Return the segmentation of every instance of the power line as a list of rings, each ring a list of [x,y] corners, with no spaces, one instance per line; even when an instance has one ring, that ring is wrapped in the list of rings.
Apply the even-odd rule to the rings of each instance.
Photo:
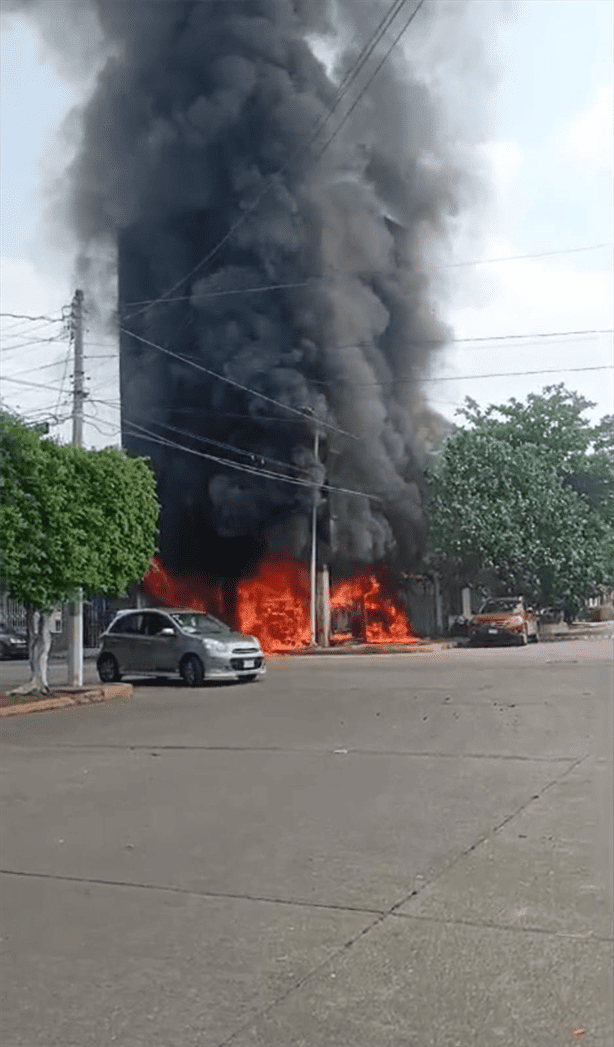
[[[109,422],[96,416],[94,417],[87,413],[84,413],[84,417],[88,425],[90,425],[103,436],[106,437],[121,433],[121,429],[117,427],[116,423]],[[104,432],[99,426],[107,426],[107,428],[110,432]]]
[[[333,133],[325,143],[315,158],[309,166],[314,166],[341,130],[376,77],[389,56],[416,16],[426,0],[419,0],[412,13],[390,45],[374,71]]]
[[[418,379],[422,382],[457,381],[464,380],[470,380],[488,378],[546,374],[556,374],[570,372],[583,372],[605,370],[614,370],[614,365],[600,365],[598,366],[591,366],[545,369],[528,370],[512,372],[503,372],[456,376],[447,376],[439,378],[424,378]]]
[[[313,424],[314,418],[303,412],[207,368],[188,357],[182,356],[120,326],[120,331],[182,362],[243,391],[261,398],[296,415]],[[608,369],[612,365],[602,365],[593,367],[542,369],[479,375],[452,376],[441,378],[434,378],[427,376],[416,376],[406,379],[394,379],[388,382],[379,381],[362,383],[343,382],[342,385],[355,387],[394,386],[404,384],[470,379],[474,378],[501,377],[547,373],[557,373]],[[526,338],[536,338],[569,335],[581,335],[610,333],[612,329],[592,330],[585,331],[536,333],[529,335],[505,335],[476,338],[476,342]],[[363,438],[317,419],[317,424],[355,439]],[[340,379],[325,381],[312,380],[315,385],[339,385]],[[330,348],[360,348],[360,343],[352,345]],[[474,339],[459,339],[453,341],[470,342]],[[430,343],[410,343],[416,345]],[[369,347],[372,343],[363,343]]]
[[[65,318],[63,316],[57,317],[51,317],[47,315],[33,316],[25,314],[18,314],[7,312],[0,312],[0,317],[4,317],[34,321],[44,320],[52,323],[63,322]]]
[[[61,359],[48,364],[28,368],[22,371],[14,372],[12,376],[14,378],[22,375],[36,373],[42,370],[63,366],[62,365],[65,360]]]
[[[558,337],[582,337],[614,333],[614,328],[600,329],[572,330],[548,332],[538,332],[518,334],[504,334],[458,338],[454,337],[446,339],[426,339],[422,340],[412,339],[407,342],[407,348],[414,347],[425,347],[432,346],[444,349],[447,345],[458,344],[471,344],[498,341],[553,338]],[[337,350],[360,348],[373,348],[378,346],[372,341],[329,346],[327,348]]]
[[[21,320],[7,325],[4,321],[0,323],[0,327],[3,337],[14,338],[32,334],[43,329],[47,329],[54,326],[55,321],[49,320],[38,320],[33,323],[25,323]]]
[[[564,367],[545,369],[529,369],[520,371],[436,377],[419,375],[409,378],[396,378],[388,381],[350,382],[338,378],[326,381],[311,379],[311,383],[321,386],[339,385],[355,387],[392,387],[404,384],[489,378],[544,374],[551,373],[582,372],[614,369],[614,365],[594,365],[596,366]],[[284,409],[308,422],[355,439],[363,439],[356,435],[288,405],[200,365],[194,361],[155,344],[131,332],[125,332],[153,347],[211,376]],[[36,383],[19,378],[5,375],[2,380],[24,386],[49,390],[50,384]],[[56,367],[61,365],[62,361],[57,361],[44,367]],[[114,384],[115,379],[111,379],[99,388]],[[493,336],[493,338],[524,337],[529,336]],[[254,421],[258,421],[252,416],[235,415],[238,417],[250,417]],[[359,345],[335,348],[359,348]],[[60,388],[60,395],[62,395],[63,378]],[[601,333],[599,332],[579,332],[583,333]],[[461,339],[457,341],[472,341]]]
[[[300,417],[311,425],[317,425],[355,439],[361,439],[349,432],[324,421],[298,409],[285,404],[269,396],[244,385],[203,366],[188,358],[182,356],[120,326],[120,331],[148,345],[221,381],[250,394],[256,396],[285,410]]]
[[[146,435],[140,438],[176,449],[210,460],[227,467],[254,475],[293,485],[355,495],[381,501],[380,496],[363,492],[310,481],[293,478],[238,463],[189,448],[153,433],[145,428],[134,423],[129,422],[125,423],[135,430],[139,430]],[[135,435],[140,436],[139,431]]]
[[[584,336],[614,333],[614,328],[600,329],[574,330],[548,332],[538,332],[523,334],[514,334],[483,336],[471,338],[452,338],[450,342],[459,343],[480,342],[518,339],[559,337],[568,336]],[[424,343],[413,343],[421,345],[431,344],[424,341]]]
[[[467,266],[488,264],[553,256],[575,253],[586,252],[612,246],[612,241],[592,245],[575,247],[564,249],[557,249],[532,253],[522,254],[511,256],[506,256],[470,261],[454,262],[435,267],[436,268],[453,268]]]
[[[25,386],[37,388],[44,389],[48,391],[51,387],[50,384],[44,384],[31,382],[23,379],[8,377],[10,376],[4,376],[3,381]]]
[[[235,453],[259,461],[262,465],[266,462],[286,468],[298,470],[298,472],[309,473],[310,470],[297,465],[295,463],[283,462],[277,459],[271,458],[256,451],[249,451],[231,444],[226,443],[204,436],[180,429],[165,422],[166,423],[157,423],[163,428],[178,434],[204,443],[211,444],[225,450],[231,451]]]
[[[172,297],[145,300],[123,303],[124,308],[128,308],[158,304],[171,304],[183,301],[199,301],[227,296],[260,293],[278,290],[297,289],[309,286],[313,283],[328,281],[335,277],[370,278],[375,275],[395,274],[400,270],[376,269],[368,272],[333,270],[326,274],[308,277],[304,280],[284,283],[277,283],[245,288],[238,288]],[[529,254],[446,263],[433,267],[437,270],[489,264],[595,250],[611,244],[598,244],[572,248],[540,252]]]
[[[55,342],[62,341],[65,337],[62,335],[57,335],[49,338],[27,339],[15,345],[3,346],[2,349],[3,352],[13,352],[19,349],[49,344]]]

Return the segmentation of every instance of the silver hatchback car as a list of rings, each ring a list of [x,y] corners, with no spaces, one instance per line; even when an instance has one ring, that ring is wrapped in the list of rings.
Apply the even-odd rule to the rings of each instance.
[[[188,609],[149,608],[125,610],[119,613],[102,636],[97,659],[98,674],[102,682],[118,681],[124,675],[153,676],[180,676],[189,687],[198,687],[206,680],[231,680],[252,681],[266,673],[264,655],[257,639],[232,630],[212,615]]]

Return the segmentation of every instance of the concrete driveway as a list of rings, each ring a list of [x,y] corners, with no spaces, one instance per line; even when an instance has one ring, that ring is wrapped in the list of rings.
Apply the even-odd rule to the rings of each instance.
[[[2,724],[2,1047],[188,1047],[291,1047],[452,1047],[586,1044],[611,1047],[612,1035],[612,704],[611,643],[587,640],[516,649],[416,651],[410,654],[277,659],[259,684],[189,689],[152,683],[136,687],[133,701],[10,718]]]

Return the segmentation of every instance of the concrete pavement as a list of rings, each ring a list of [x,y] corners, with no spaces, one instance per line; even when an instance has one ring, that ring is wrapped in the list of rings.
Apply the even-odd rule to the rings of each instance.
[[[412,655],[364,655],[273,660],[266,679],[255,685],[190,690],[153,684],[136,687],[133,702],[13,718],[2,725],[3,1047],[187,1046],[286,1047],[436,1047],[486,1045],[557,1047],[574,1042],[611,1047],[612,1033],[612,715],[611,644],[589,640],[519,649],[445,650]]]

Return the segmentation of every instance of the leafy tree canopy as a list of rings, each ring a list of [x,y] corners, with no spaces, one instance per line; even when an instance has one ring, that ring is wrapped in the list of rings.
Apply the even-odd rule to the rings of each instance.
[[[440,570],[457,580],[475,584],[487,571],[502,590],[520,593],[543,605],[563,601],[576,609],[599,584],[611,584],[614,557],[611,532],[614,515],[612,488],[613,449],[612,418],[608,417],[593,426],[582,416],[593,404],[559,384],[545,388],[541,395],[531,393],[525,404],[513,399],[506,404],[492,405],[483,411],[469,397],[460,413],[467,425],[455,428],[443,446],[432,476],[433,493],[430,505],[430,550]]]
[[[129,458],[123,452],[109,448],[97,451],[55,444],[4,411],[0,415],[0,481],[1,485],[0,538],[2,549],[0,580],[15,599],[43,611],[73,597],[80,587],[86,592],[119,595],[146,573],[155,550],[158,507],[154,475],[145,459]]]
[[[469,427],[503,441],[511,448],[515,449],[529,445],[537,449],[544,458],[551,463],[563,483],[582,495],[612,523],[614,523],[614,494],[612,483],[614,464],[614,415],[605,416],[596,426],[582,415],[596,405],[576,392],[568,390],[561,383],[543,388],[542,394],[530,394],[524,403],[513,398],[505,404],[491,405],[482,412],[475,401],[467,397],[463,408],[458,413],[466,419]]]

